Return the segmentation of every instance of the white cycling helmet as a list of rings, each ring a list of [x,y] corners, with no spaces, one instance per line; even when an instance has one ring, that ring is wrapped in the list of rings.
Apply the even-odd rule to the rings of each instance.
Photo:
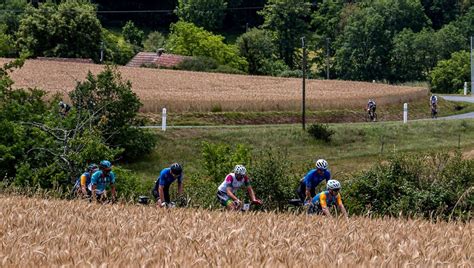
[[[327,161],[323,159],[320,159],[316,161],[316,166],[319,170],[320,169],[326,170],[328,167],[328,163]]]
[[[341,185],[339,181],[335,180],[329,180],[327,183],[327,189],[330,190],[337,190],[341,189]]]
[[[242,175],[242,176],[246,175],[246,171],[247,172],[245,167],[242,165],[236,165],[234,169],[234,173],[237,175]]]

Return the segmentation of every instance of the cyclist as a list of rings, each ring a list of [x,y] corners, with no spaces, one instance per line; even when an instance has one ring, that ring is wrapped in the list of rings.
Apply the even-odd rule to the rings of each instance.
[[[371,120],[375,120],[376,104],[374,100],[373,99],[369,99],[367,105],[366,110],[367,108],[367,112],[369,115]]]
[[[94,173],[91,178],[91,182],[88,187],[91,192],[92,200],[99,200],[104,201],[107,197],[106,186],[110,184],[112,199],[114,202],[116,198],[115,179],[116,181],[115,175],[113,171],[111,171],[112,167],[111,163],[107,160],[102,160],[99,165],[99,170]]]
[[[83,197],[90,196],[91,192],[88,188],[89,183],[90,185],[92,175],[98,170],[98,166],[95,164],[90,164],[86,170],[80,177],[76,182],[75,187],[77,194]]]
[[[60,101],[58,105],[59,105],[59,112],[62,117],[68,116],[67,115],[69,111],[70,111],[71,107],[70,105],[62,101]]]
[[[347,219],[348,215],[347,212],[342,202],[340,193],[341,185],[339,181],[335,180],[329,180],[327,183],[327,190],[322,192],[317,195],[312,199],[312,203],[307,212],[310,214],[316,213],[317,214],[323,214],[327,216],[331,216],[329,208],[336,204]]]
[[[437,113],[437,103],[438,99],[436,95],[432,95],[430,98],[430,105],[431,109],[432,117],[435,117]]]
[[[331,174],[328,168],[328,162],[323,159],[318,159],[316,162],[316,169],[310,170],[300,182],[299,186],[297,190],[297,194],[303,203],[308,204],[311,200],[316,194],[316,188],[324,179],[327,183],[331,178]]]
[[[246,168],[242,165],[236,165],[233,173],[228,174],[225,178],[222,184],[218,187],[217,198],[220,203],[228,210],[237,210],[241,209],[242,205],[241,201],[235,194],[238,189],[243,186],[247,187],[247,191],[250,199],[252,203],[261,205],[262,201],[256,198],[255,194],[250,184],[250,180],[247,174]]]
[[[169,168],[166,168],[161,171],[159,176],[156,181],[152,193],[157,201],[157,205],[161,207],[174,206],[170,199],[169,189],[172,183],[176,180],[178,181],[178,195],[181,195],[183,191],[183,186],[182,182],[183,178],[183,170],[181,165],[177,163],[173,163]]]

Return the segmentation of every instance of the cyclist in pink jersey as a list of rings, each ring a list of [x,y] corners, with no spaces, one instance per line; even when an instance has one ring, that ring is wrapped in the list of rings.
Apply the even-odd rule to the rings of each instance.
[[[252,203],[261,205],[263,201],[256,199],[255,194],[250,184],[250,180],[246,174],[247,172],[245,167],[241,165],[235,165],[234,172],[227,175],[223,183],[218,187],[217,198],[221,204],[229,210],[238,210],[242,207],[242,203],[240,199],[235,195],[236,191],[243,186],[247,187],[248,194]]]

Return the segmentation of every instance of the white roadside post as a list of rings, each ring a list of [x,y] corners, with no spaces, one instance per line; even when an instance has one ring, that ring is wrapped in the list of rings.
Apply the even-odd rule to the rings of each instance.
[[[403,110],[403,123],[407,123],[408,117],[408,104],[406,103],[404,103]]]
[[[166,122],[167,112],[166,108],[163,108],[162,111],[162,131],[166,131]]]
[[[464,95],[466,96],[467,95],[468,83],[466,82],[464,82]]]

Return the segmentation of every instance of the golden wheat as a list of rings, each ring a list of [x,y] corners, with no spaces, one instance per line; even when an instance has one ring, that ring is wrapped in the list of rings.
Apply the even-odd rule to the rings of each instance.
[[[221,74],[126,67],[118,67],[123,78],[131,81],[133,89],[144,103],[143,112],[160,112],[164,106],[171,111],[208,111],[215,107],[223,110],[240,111],[299,110],[301,105],[301,79]],[[364,107],[368,98],[375,98],[379,104],[389,104],[407,102],[426,97],[427,89],[421,88],[371,83],[330,80],[307,80],[307,108],[315,110],[354,107]],[[96,75],[103,69],[104,65],[38,60],[27,60],[22,68],[13,72],[12,76],[16,87],[37,87],[52,92],[60,92],[65,93],[72,90],[78,81],[84,80],[89,70]],[[0,65],[10,60],[0,58]]]
[[[215,211],[183,209],[163,210],[153,206],[123,205],[99,205],[81,201],[51,200],[10,196],[0,196],[0,266],[5,267],[16,266],[25,267],[71,265],[88,266],[106,265],[123,267],[130,266],[180,266],[184,267],[221,266],[246,267],[253,266],[321,266],[325,265],[396,266],[458,265],[468,267],[473,264],[473,223],[432,223],[422,220],[376,219],[357,217],[336,220],[318,216],[265,213],[239,214]]]

